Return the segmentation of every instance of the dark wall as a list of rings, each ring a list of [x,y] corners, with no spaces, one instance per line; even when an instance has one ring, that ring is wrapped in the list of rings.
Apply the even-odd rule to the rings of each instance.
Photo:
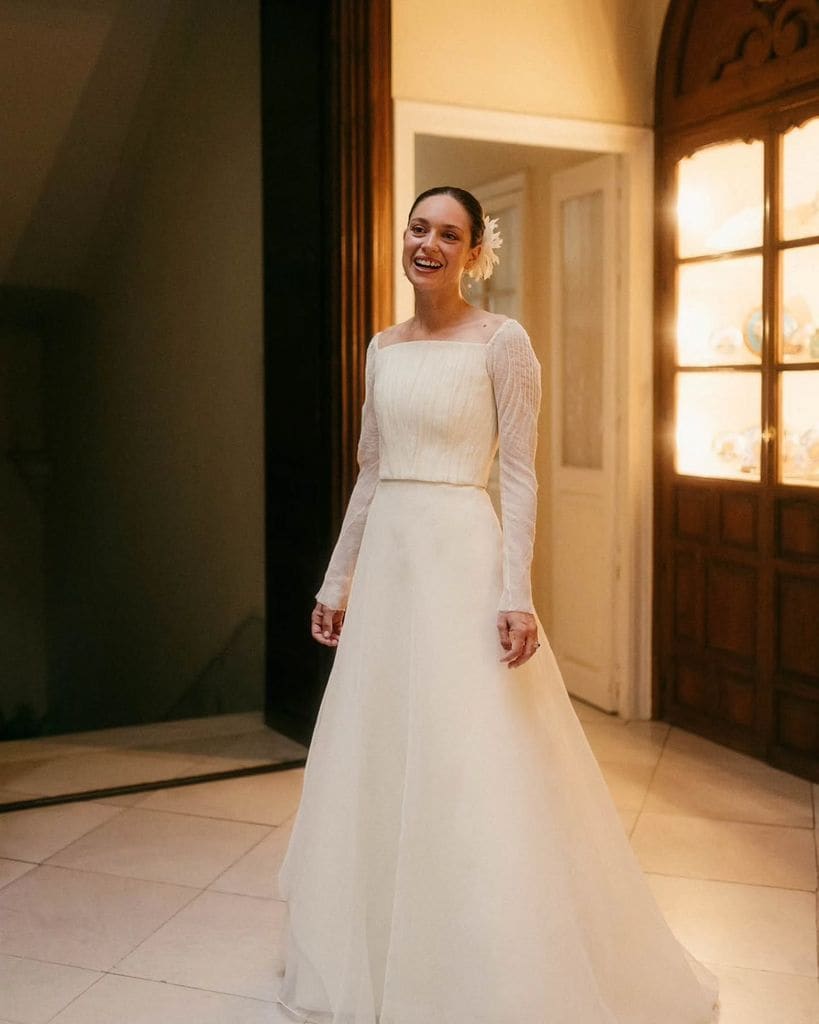
[[[333,232],[329,186],[329,104],[327,92],[330,23],[326,3],[298,0],[270,0],[262,3],[262,74],[265,349],[266,406],[267,716],[268,723],[303,741],[309,736],[333,653],[312,641],[309,631],[310,613],[329,553],[332,499],[331,389],[331,240]]]

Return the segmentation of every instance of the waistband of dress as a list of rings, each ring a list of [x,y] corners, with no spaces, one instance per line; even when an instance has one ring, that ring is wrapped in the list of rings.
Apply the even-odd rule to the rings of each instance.
[[[416,484],[427,485],[434,484],[462,488],[473,488],[483,490],[487,490],[487,485],[479,483],[444,480],[431,480],[419,478],[387,477],[380,477],[378,481],[378,485],[385,484]]]

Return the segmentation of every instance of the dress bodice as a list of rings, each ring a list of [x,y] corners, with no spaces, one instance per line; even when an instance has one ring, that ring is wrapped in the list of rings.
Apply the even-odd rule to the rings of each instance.
[[[417,341],[392,344],[377,351],[378,368],[375,376],[374,404],[380,442],[379,479],[414,479],[486,486],[498,442],[497,413],[492,382],[486,368],[487,348],[484,343],[456,341]]]
[[[541,367],[525,330],[516,320],[506,319],[487,343],[431,339],[396,343],[379,348],[380,334],[371,338],[366,355],[366,390],[357,455],[359,472],[317,600],[333,609],[345,609],[370,504],[379,480],[404,479],[486,486],[496,451],[498,455],[503,546],[503,588],[498,611],[535,611],[531,591],[531,569],[537,508],[537,482],[534,465],[541,394]]]

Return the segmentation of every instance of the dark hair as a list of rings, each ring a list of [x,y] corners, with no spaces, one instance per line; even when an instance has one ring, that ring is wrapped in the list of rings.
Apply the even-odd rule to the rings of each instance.
[[[484,230],[484,216],[481,204],[475,196],[467,190],[454,186],[439,186],[428,189],[417,196],[410,210],[409,219],[419,203],[429,197],[436,195],[449,195],[461,204],[469,216],[471,229],[471,246],[475,247],[482,241]]]

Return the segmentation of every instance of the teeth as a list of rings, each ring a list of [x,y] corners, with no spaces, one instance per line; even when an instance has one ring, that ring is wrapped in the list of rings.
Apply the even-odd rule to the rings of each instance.
[[[420,266],[436,269],[440,268],[443,265],[430,260],[419,258],[414,262]]]

